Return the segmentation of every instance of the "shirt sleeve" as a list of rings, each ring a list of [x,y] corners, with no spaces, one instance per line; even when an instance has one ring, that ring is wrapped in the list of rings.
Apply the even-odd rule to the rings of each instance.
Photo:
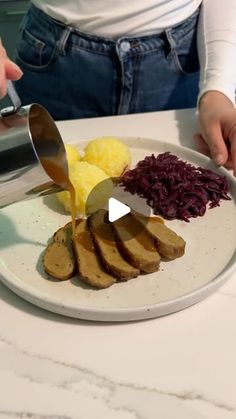
[[[198,45],[198,50],[200,65],[200,90],[198,98],[198,103],[204,93],[211,90],[219,91],[227,96],[235,106],[236,74],[236,0],[203,0],[200,12],[197,37]]]

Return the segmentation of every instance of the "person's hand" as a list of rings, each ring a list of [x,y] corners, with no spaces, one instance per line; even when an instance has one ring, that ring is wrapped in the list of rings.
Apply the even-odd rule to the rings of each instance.
[[[23,73],[22,72],[20,68],[13,62],[8,58],[6,51],[2,44],[1,39],[0,38],[0,98],[4,97],[6,95],[7,85],[7,80],[16,80],[20,79]]]
[[[210,91],[205,93],[200,100],[199,107],[199,116],[200,130],[201,132],[195,135],[199,151],[206,155],[211,156],[217,165],[222,165],[229,169],[233,169],[234,176],[236,176],[236,109],[230,100],[222,93],[215,91]]]

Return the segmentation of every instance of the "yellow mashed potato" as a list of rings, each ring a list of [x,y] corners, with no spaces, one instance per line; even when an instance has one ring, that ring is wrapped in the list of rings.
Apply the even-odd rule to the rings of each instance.
[[[113,187],[113,183],[106,173],[98,167],[89,163],[81,161],[77,162],[69,166],[69,177],[76,191],[76,206],[77,216],[86,216],[96,211],[104,206],[112,193]],[[56,194],[60,203],[62,203],[66,211],[70,212],[70,196],[68,191],[63,191]]]
[[[127,146],[118,139],[114,137],[101,137],[93,140],[85,147],[83,161],[93,164],[101,168],[108,176],[113,177],[120,177],[125,169],[129,168],[131,161],[131,155],[129,150]]]
[[[76,147],[69,144],[65,144],[65,148],[67,156],[68,166],[70,166],[76,162],[80,161],[81,157],[79,152],[77,148]]]

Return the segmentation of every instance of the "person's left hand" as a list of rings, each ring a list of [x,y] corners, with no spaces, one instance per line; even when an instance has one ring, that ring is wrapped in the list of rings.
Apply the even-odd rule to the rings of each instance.
[[[199,107],[199,116],[200,130],[201,132],[195,135],[199,151],[206,155],[211,156],[217,165],[222,165],[229,169],[233,169],[234,176],[236,176],[236,109],[230,100],[222,93],[215,91],[210,91],[205,93],[200,100]]]

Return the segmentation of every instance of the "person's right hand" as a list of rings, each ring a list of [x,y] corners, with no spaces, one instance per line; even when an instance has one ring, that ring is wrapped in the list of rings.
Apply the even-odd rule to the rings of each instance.
[[[20,68],[12,61],[8,58],[6,51],[2,44],[1,39],[0,40],[0,98],[4,97],[6,95],[7,87],[7,80],[16,80],[20,79],[23,73],[22,72]]]

